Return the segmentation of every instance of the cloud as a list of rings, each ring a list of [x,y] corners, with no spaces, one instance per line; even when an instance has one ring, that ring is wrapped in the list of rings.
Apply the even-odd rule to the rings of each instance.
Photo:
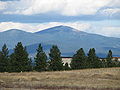
[[[61,11],[61,9],[63,9],[65,5],[65,4],[64,0],[48,0],[50,1],[46,0],[31,0],[31,2],[32,4],[26,9],[21,12],[26,15],[37,14],[50,12],[53,11],[51,12],[57,11]]]
[[[104,9],[100,11],[101,14],[105,16],[112,16],[118,13],[120,13],[120,8],[106,8],[108,9]]]
[[[100,8],[108,4],[110,0],[67,0],[67,3],[62,12],[63,15],[71,16],[84,15],[92,15],[96,13]]]
[[[2,13],[7,14],[17,14],[30,15],[46,13],[52,12],[57,13],[61,15],[70,16],[87,15],[93,15],[97,13],[99,9],[103,8],[104,7],[112,7],[110,8],[114,7],[118,6],[118,5],[120,2],[119,0],[21,0],[19,1],[7,1],[6,10]]]
[[[1,29],[0,27],[0,32],[5,31],[11,29],[19,29],[28,31],[28,32],[32,30],[33,29],[35,29],[33,27],[28,24],[19,23],[7,22],[1,22],[0,25]]]
[[[26,23],[21,23],[7,22],[1,22],[0,25],[1,29],[0,27],[0,32],[5,31],[11,29],[18,29],[23,30],[29,32],[35,32],[46,29],[52,27],[62,25],[68,26],[72,27],[81,31],[83,31],[89,28],[90,28],[90,24],[86,23],[74,22],[69,22],[65,23],[61,22],[53,22],[47,23],[35,24],[37,25],[33,24],[35,25]]]
[[[101,27],[97,26],[93,26],[93,24],[89,30],[86,30],[87,32],[101,35],[109,37],[115,37],[120,38],[120,26],[99,26]]]
[[[0,0],[1,1],[5,2],[8,1],[20,1],[18,0]]]
[[[103,32],[105,36],[114,37],[119,37],[120,39],[120,27],[103,27],[102,29],[98,31],[98,34],[103,34]]]
[[[78,30],[79,31],[85,31],[85,32],[98,34],[110,37],[116,37],[120,38],[120,26],[111,26],[111,24],[107,26],[106,24],[106,26],[98,24],[99,25],[95,24],[88,23],[78,22],[65,22],[67,23],[63,22],[56,22],[42,23],[38,24],[37,22],[36,24],[30,23],[21,23],[7,22],[3,22],[1,23],[0,24],[0,32],[5,31],[11,29],[18,29],[23,30],[29,32],[35,32],[43,30],[48,28],[57,26],[62,25],[69,26],[74,28]]]
[[[110,3],[106,6],[111,7],[120,7],[120,0],[111,0],[111,2],[108,2]]]
[[[0,0],[0,11],[4,10],[6,8],[7,4],[6,2],[1,2]]]

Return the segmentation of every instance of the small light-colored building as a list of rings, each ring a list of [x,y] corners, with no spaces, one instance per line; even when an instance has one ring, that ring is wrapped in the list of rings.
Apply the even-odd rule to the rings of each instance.
[[[71,64],[72,57],[62,57],[62,60],[64,64],[62,65],[65,65],[65,63],[69,63],[68,64],[70,68],[70,62]],[[113,57],[112,61],[113,59],[113,61],[116,60],[120,61],[120,57]],[[106,60],[106,58],[100,58],[100,60]]]
[[[64,64],[62,65],[65,65],[65,63],[69,63],[68,64],[70,68],[70,62],[71,64],[72,57],[62,57],[62,60]]]
[[[113,60],[117,60],[120,61],[120,57],[113,57],[112,61]]]

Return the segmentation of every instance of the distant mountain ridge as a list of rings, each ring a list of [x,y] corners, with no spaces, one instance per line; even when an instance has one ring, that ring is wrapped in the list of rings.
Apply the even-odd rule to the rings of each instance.
[[[71,27],[60,25],[61,26],[57,26],[46,29],[45,29],[34,33],[38,34],[51,33],[51,32],[54,33],[62,31],[66,32],[75,31],[80,32],[80,31],[75,29]]]
[[[10,49],[14,47],[17,43],[17,42],[21,41],[24,45],[26,45],[30,54],[34,54],[39,43],[42,43],[44,48],[45,47],[46,47],[45,51],[48,53],[50,48],[53,44],[58,45],[61,51],[63,56],[69,56],[73,55],[73,53],[80,48],[84,48],[85,52],[87,53],[90,48],[95,48],[98,55],[105,56],[108,50],[110,49],[112,50],[114,55],[117,56],[119,56],[120,54],[120,38],[107,37],[95,34],[88,33],[76,30],[76,29],[66,26],[58,26],[50,28],[37,32],[33,33],[32,33],[19,30],[15,29],[9,30],[10,31],[0,32],[0,46],[1,48],[3,44],[6,43]]]
[[[40,41],[39,37],[40,38],[38,35],[28,32],[26,32],[22,30],[14,29],[12,29],[4,32],[0,32],[0,47],[2,47],[2,46],[5,42],[10,49],[14,47],[17,43],[17,42],[21,42],[25,45],[29,45],[34,44],[39,42]]]

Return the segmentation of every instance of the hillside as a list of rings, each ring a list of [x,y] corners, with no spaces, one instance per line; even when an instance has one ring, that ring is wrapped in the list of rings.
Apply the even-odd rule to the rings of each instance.
[[[9,49],[15,48],[14,47],[18,42],[22,42],[23,44],[27,46],[28,45],[30,45],[36,43],[40,41],[41,42],[40,38],[39,40],[40,36],[34,34],[29,32],[26,32],[22,30],[14,29],[12,29],[4,32],[0,32],[0,46],[1,48],[3,44],[6,43]]]
[[[35,51],[39,43],[42,43],[43,45],[43,47],[49,46],[47,49],[44,50],[47,52],[49,52],[50,46],[50,45],[54,45],[52,44],[58,45],[62,53],[62,56],[72,56],[75,52],[77,50],[80,48],[84,48],[85,52],[87,53],[90,48],[95,48],[96,50],[97,55],[101,57],[105,57],[109,49],[111,49],[113,51],[113,55],[116,56],[120,56],[120,38],[108,37],[103,36],[80,31],[70,27],[66,26],[57,26],[55,27],[49,28],[38,32],[32,33],[14,29],[3,32],[0,32],[0,48],[5,42],[8,46],[10,50],[11,49],[17,44],[17,42],[21,41],[23,44],[24,45],[28,47],[33,47],[28,51],[33,51],[29,53],[31,54],[35,54]]]
[[[99,90],[119,90],[120,88],[120,68],[102,68],[100,69],[86,69],[82,70],[66,71],[47,72],[32,72],[14,73],[0,73],[0,88],[6,90],[14,90],[12,89],[19,90],[26,90],[33,89],[31,90],[40,89],[62,89],[71,90],[75,89],[80,90]]]

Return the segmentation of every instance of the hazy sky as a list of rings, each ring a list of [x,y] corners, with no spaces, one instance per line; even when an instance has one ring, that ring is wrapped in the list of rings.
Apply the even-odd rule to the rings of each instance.
[[[85,32],[95,33],[107,36],[118,37],[120,38],[120,0],[0,0],[0,31],[4,31],[10,29],[21,29],[27,31],[34,32],[45,29],[51,27],[55,26],[62,25],[70,26],[77,29],[81,31],[87,31]]]

